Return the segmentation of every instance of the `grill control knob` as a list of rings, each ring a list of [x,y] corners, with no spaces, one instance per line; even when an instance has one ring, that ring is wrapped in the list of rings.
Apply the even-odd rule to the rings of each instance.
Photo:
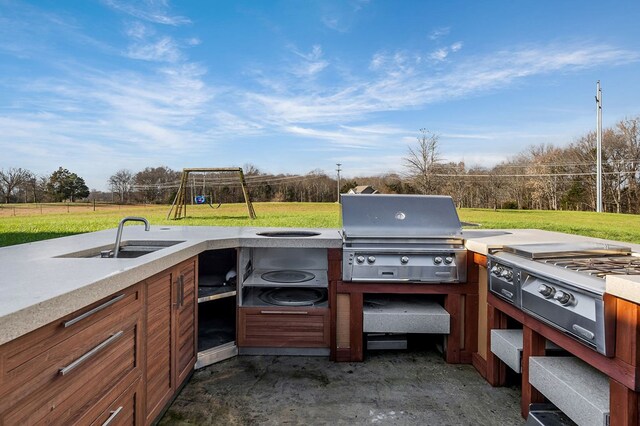
[[[510,269],[503,269],[501,276],[507,280],[508,281],[512,281],[513,277],[513,271]]]
[[[435,264],[441,264],[443,260],[442,258],[438,256],[439,257],[435,257],[433,261],[434,261]]]
[[[409,261],[409,257],[407,256],[403,256],[400,258],[400,262],[403,264],[407,264]]]
[[[452,263],[453,261],[453,257],[448,257],[450,256],[446,257],[445,256],[444,263],[448,265]]]
[[[365,262],[365,257],[361,255],[360,255],[356,257],[356,260],[358,264],[361,264]]]
[[[560,290],[555,293],[554,298],[557,301],[562,305],[566,306],[567,305],[571,304],[573,300],[573,296],[569,293],[564,291],[560,291]]]
[[[367,261],[368,263],[373,264],[376,260],[375,256],[368,256]]]
[[[555,290],[554,288],[545,284],[541,284],[538,288],[538,292],[546,298],[550,298],[554,296]]]
[[[493,265],[491,269],[491,273],[495,275],[499,274],[498,273],[498,266],[494,265]]]

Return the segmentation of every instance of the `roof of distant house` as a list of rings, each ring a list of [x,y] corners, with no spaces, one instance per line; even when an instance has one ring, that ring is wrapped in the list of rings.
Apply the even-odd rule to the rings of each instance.
[[[378,193],[378,191],[369,185],[364,185],[360,186],[356,186],[356,187],[349,190],[348,193],[355,194],[374,194]]]

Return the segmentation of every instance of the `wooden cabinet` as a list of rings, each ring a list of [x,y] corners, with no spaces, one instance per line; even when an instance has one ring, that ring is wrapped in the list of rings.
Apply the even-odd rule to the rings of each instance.
[[[29,424],[104,424],[149,424],[155,419],[191,372],[196,360],[196,320],[197,258],[193,258],[39,329],[0,346],[0,425]]]
[[[157,417],[192,370],[196,359],[196,316],[197,258],[193,258],[145,281],[147,295],[146,314],[146,333],[145,337],[146,357],[144,380],[145,386],[145,404],[146,422],[150,423]]]
[[[141,348],[142,336],[143,288],[139,285],[135,285],[86,308],[23,336],[0,347],[0,424],[32,424],[36,423],[59,424],[90,423],[88,415],[96,410],[98,405],[113,402],[109,398],[114,389],[126,388],[141,378],[142,370]],[[140,412],[141,404],[136,400],[131,408],[135,414]]]
[[[328,348],[330,343],[330,317],[328,308],[294,308],[280,307],[276,308],[244,307],[239,309],[238,345],[245,347],[299,348]]]

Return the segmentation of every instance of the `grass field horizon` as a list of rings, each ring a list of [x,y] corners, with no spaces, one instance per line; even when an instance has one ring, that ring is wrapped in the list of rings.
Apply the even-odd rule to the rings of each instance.
[[[224,204],[214,209],[208,206],[187,206],[188,217],[178,220],[167,219],[169,205],[98,205],[94,212],[92,204],[0,204],[0,247],[117,227],[119,220],[126,216],[144,216],[153,225],[194,226],[234,226],[308,228],[341,228],[339,204],[333,203],[288,203],[266,202],[253,204],[258,218],[253,221],[249,218],[244,204]],[[461,221],[480,224],[479,229],[540,229],[601,238],[624,242],[640,243],[640,215],[566,211],[458,209]]]

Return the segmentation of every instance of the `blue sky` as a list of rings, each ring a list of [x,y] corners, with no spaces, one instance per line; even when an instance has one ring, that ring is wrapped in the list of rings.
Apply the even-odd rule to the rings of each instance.
[[[402,158],[423,127],[439,135],[442,158],[472,165],[492,166],[535,144],[567,144],[595,128],[595,81],[602,81],[605,126],[640,114],[640,1],[562,1],[554,0],[488,1],[382,0],[262,1],[30,1],[0,0],[0,168],[21,167],[47,175],[62,165],[84,177],[91,188],[105,189],[108,177],[121,168],[137,171],[147,166],[192,167],[227,167],[252,163],[264,172],[302,174],[318,168],[334,175],[335,163],[342,163],[345,177],[402,170]]]

